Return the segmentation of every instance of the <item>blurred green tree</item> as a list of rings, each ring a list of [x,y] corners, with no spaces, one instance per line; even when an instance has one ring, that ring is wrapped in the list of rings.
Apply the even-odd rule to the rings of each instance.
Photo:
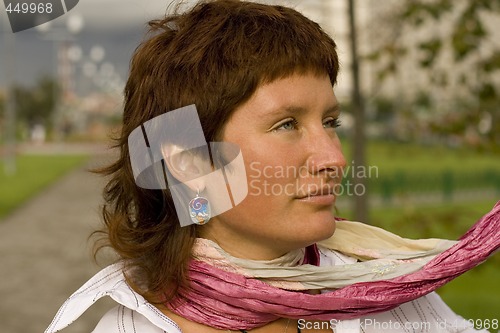
[[[57,82],[53,78],[46,76],[42,76],[36,83],[34,87],[28,87],[18,86],[14,87],[14,96],[16,103],[16,112],[18,121],[29,128],[30,128],[39,123],[49,129],[52,125],[52,120],[53,116],[59,96],[59,90]]]
[[[500,0],[403,0],[397,2],[393,8],[386,13],[380,24],[387,32],[384,38],[379,38],[377,44],[366,58],[375,64],[378,82],[382,82],[391,77],[395,77],[408,69],[404,64],[411,58],[417,67],[429,78],[428,90],[445,89],[455,89],[454,103],[449,103],[449,107],[430,123],[430,128],[443,135],[452,135],[462,138],[473,132],[481,145],[494,148],[500,145],[500,114],[499,110],[500,90],[500,83],[497,79],[500,73],[500,50],[495,42],[494,31],[500,21]],[[496,22],[492,29],[490,22]]]

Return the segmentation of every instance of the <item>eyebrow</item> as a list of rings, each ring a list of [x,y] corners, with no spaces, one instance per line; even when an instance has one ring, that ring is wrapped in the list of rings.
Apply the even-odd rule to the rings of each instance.
[[[295,114],[303,113],[307,111],[307,109],[303,107],[295,106],[284,106],[286,107],[281,107],[268,112],[262,115],[265,118],[269,118],[278,116],[282,115]],[[332,113],[339,113],[340,111],[340,106],[337,102],[336,104],[331,106],[324,110],[323,114]]]

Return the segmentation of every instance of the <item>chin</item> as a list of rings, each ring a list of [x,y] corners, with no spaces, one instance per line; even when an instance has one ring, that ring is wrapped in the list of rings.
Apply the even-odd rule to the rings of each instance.
[[[324,218],[312,220],[304,227],[304,231],[308,231],[302,234],[307,237],[307,241],[308,245],[330,238],[334,234],[336,225],[334,217],[332,215],[327,219]]]
[[[334,232],[335,232],[336,226],[335,220],[334,220],[327,222],[330,224],[328,228],[323,228],[326,229],[317,236],[320,238],[315,241],[321,241],[329,238],[333,236]]]

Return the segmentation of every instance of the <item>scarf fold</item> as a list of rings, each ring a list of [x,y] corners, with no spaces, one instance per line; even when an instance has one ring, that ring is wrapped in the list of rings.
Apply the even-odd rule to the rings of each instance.
[[[182,291],[178,302],[168,305],[171,310],[183,317],[199,323],[208,323],[218,329],[250,329],[263,326],[279,318],[306,319],[312,320],[351,319],[392,309],[404,303],[414,300],[427,294],[481,263],[500,247],[500,200],[491,211],[483,217],[457,241],[435,239],[413,240],[403,238],[382,229],[356,222],[338,221],[335,235],[317,245],[356,258],[358,262],[351,264],[331,266],[318,266],[318,252],[315,246],[290,252],[279,258],[268,261],[248,260],[232,257],[215,243],[204,239],[197,239],[193,251],[193,259],[189,266],[190,289]],[[321,290],[321,294],[313,295],[305,292],[312,289]]]

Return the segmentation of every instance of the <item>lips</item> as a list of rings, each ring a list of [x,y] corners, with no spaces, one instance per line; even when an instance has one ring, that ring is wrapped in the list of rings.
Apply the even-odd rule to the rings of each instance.
[[[299,197],[296,201],[307,204],[312,205],[327,207],[330,209],[333,204],[334,206],[336,199],[336,197],[331,190],[320,190],[322,191],[308,193],[306,196]]]
[[[335,190],[334,186],[324,186],[324,187],[320,189],[316,189],[312,191],[307,192],[306,194],[297,196],[297,199],[305,199],[314,197],[327,196],[335,196]]]

